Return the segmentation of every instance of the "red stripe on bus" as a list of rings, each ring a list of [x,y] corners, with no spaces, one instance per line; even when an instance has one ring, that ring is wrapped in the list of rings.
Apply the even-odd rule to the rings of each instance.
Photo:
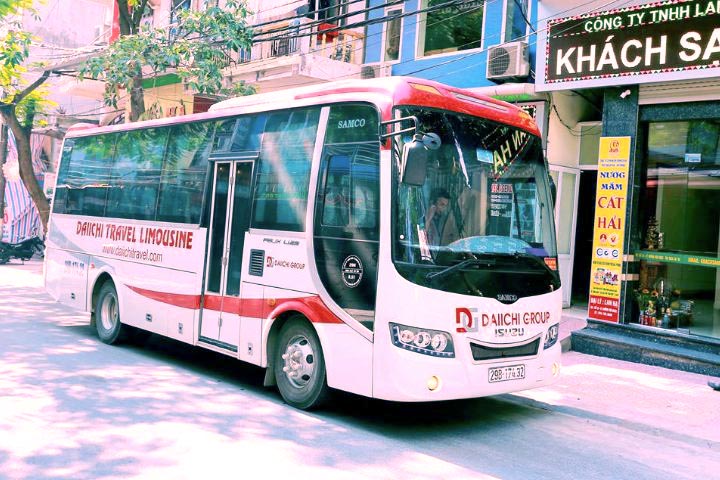
[[[338,324],[345,323],[337,317],[317,295],[291,298],[253,299],[242,299],[230,296],[206,295],[204,299],[204,308],[209,310],[226,312],[254,318],[275,318],[281,314],[290,311],[299,311],[314,323],[329,323]],[[200,309],[200,295],[177,294],[166,292],[160,292],[127,285],[133,291],[147,298],[171,305],[183,308]]]
[[[178,294],[166,292],[160,292],[127,285],[134,292],[151,299],[164,303],[184,308],[195,309],[200,309],[200,296],[196,295]]]
[[[274,318],[283,313],[289,311],[297,311],[303,314],[314,323],[324,323],[339,324],[344,323],[341,319],[336,316],[318,296],[303,297],[286,299],[277,299],[277,303],[270,314],[264,316]]]
[[[228,296],[210,295],[206,294],[204,300],[204,308],[210,310],[228,313],[241,314],[241,302],[238,297]]]

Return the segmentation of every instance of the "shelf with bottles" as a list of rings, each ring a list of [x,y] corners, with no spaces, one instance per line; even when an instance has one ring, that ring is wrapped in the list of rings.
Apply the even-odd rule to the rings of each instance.
[[[687,329],[692,323],[694,301],[681,298],[681,290],[674,288],[665,278],[659,278],[654,283],[652,288],[640,287],[633,292],[639,309],[638,323],[643,325],[671,329]]]

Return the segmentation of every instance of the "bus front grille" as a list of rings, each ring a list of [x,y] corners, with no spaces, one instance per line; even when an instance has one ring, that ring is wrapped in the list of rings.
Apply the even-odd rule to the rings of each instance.
[[[503,346],[491,347],[471,342],[470,345],[474,361],[480,361],[507,358],[530,356],[536,355],[538,351],[540,340],[540,338],[537,338],[533,341],[524,345],[514,346]]]

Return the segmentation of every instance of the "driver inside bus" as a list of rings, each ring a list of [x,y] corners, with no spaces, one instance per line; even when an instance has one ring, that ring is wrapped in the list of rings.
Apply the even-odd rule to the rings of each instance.
[[[429,245],[437,246],[450,244],[459,238],[459,234],[456,222],[450,204],[450,194],[445,188],[436,188],[432,190],[430,197],[430,205],[425,216],[425,228]]]

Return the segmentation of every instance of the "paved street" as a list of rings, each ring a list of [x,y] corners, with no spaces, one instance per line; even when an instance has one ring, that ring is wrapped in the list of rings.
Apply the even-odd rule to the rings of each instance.
[[[475,400],[413,405],[377,401],[339,394],[333,406],[320,412],[299,412],[283,404],[277,392],[262,387],[262,371],[215,354],[154,337],[142,344],[111,347],[98,342],[86,316],[54,303],[42,289],[42,264],[34,260],[22,266],[16,261],[0,267],[0,478],[16,479],[187,478],[233,478],[262,475],[266,478],[481,479],[583,478],[682,479],[712,478],[720,473],[720,393],[707,388],[708,377],[567,352],[561,380],[555,385],[518,394]]]

